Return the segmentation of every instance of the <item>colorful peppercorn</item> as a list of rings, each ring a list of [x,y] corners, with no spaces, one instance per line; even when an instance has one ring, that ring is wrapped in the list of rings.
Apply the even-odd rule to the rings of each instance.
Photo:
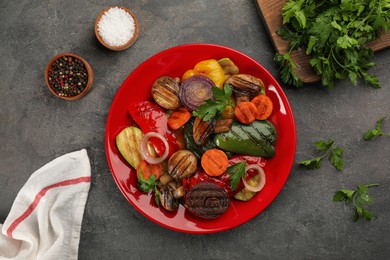
[[[68,56],[63,56],[54,62],[49,70],[48,75],[48,79],[51,89],[58,95],[64,97],[72,97],[78,95],[83,92],[87,84],[88,80],[88,73],[86,68],[83,62],[79,59],[74,57]]]

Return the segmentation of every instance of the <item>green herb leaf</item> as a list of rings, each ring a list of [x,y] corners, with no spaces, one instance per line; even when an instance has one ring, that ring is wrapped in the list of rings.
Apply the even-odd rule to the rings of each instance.
[[[320,163],[323,158],[324,157],[318,157],[314,158],[310,160],[306,160],[298,162],[298,164],[306,166],[307,168],[311,170],[320,168],[321,164]]]
[[[371,129],[364,133],[363,138],[364,140],[369,141],[367,140],[372,140],[380,136],[390,136],[389,134],[387,134],[383,133],[382,129],[382,125],[385,119],[385,117],[381,117],[376,123],[376,127],[373,129]]]
[[[331,163],[336,169],[340,171],[344,169],[344,162],[342,158],[343,154],[343,149],[340,147],[334,147],[334,141],[330,139],[326,141],[322,140],[321,140],[314,143],[317,149],[324,152],[323,156],[316,157],[312,159],[298,162],[298,164],[304,165],[305,166],[310,170],[316,169],[320,168],[321,164],[320,163],[322,159],[326,157],[330,150],[330,154],[329,159]]]
[[[335,147],[337,148],[332,149],[330,155],[329,159],[330,159],[331,164],[339,171],[343,170],[344,168],[344,162],[342,158],[343,154],[343,149],[339,147]]]
[[[372,198],[368,195],[368,187],[378,186],[380,184],[369,184],[367,185],[359,185],[356,189],[352,190],[348,189],[343,189],[336,191],[333,197],[333,201],[335,202],[344,201],[346,205],[352,202],[355,208],[354,213],[353,220],[356,221],[362,218],[369,221],[375,217],[366,207],[374,202]]]
[[[223,88],[222,89],[217,87],[212,87],[213,97],[213,99],[209,99],[205,101],[205,104],[200,105],[192,114],[203,119],[203,121],[208,121],[212,119],[218,115],[218,113],[223,113],[227,106],[232,106],[233,104],[231,100],[231,96],[233,92],[232,88],[229,84],[225,84]]]
[[[245,176],[246,172],[246,161],[241,161],[243,162],[240,162],[228,167],[226,171],[227,172],[231,175],[229,175],[230,187],[232,191],[236,190],[237,187],[242,177]]]
[[[138,186],[140,190],[147,193],[151,191],[154,191],[156,184],[156,176],[154,175],[150,176],[147,181],[143,176],[141,172],[138,175]]]

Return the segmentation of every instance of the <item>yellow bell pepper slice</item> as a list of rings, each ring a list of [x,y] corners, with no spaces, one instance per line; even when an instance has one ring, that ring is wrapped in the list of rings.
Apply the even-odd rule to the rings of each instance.
[[[212,80],[217,87],[222,88],[223,84],[226,79],[225,73],[224,72],[221,66],[216,59],[210,59],[208,60],[201,61],[196,64],[192,70],[188,70],[184,73],[182,77],[182,81],[183,81],[187,78],[193,75],[203,75],[207,77]]]

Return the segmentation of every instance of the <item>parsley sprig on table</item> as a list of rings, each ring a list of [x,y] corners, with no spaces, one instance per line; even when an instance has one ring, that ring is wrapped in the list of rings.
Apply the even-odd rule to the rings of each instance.
[[[344,168],[344,162],[342,158],[343,156],[343,149],[340,147],[335,147],[334,145],[334,141],[330,139],[326,141],[321,140],[314,143],[317,149],[324,152],[323,156],[316,157],[312,159],[298,162],[300,164],[305,166],[309,169],[316,169],[320,168],[322,159],[324,159],[328,154],[330,150],[330,152],[329,159],[332,165],[339,171],[343,170]]]
[[[282,13],[284,26],[277,32],[280,36],[289,41],[289,51],[285,54],[276,54],[275,59],[281,67],[280,71],[283,82],[300,87],[302,83],[293,71],[294,64],[290,56],[291,51],[300,48],[306,49],[306,54],[310,56],[310,64],[314,71],[322,77],[322,84],[330,88],[334,87],[335,80],[349,78],[355,86],[359,77],[375,88],[381,88],[377,76],[367,74],[367,70],[376,64],[370,60],[374,52],[366,47],[367,43],[380,37],[382,30],[386,31],[390,29],[390,9],[388,0],[342,0],[329,1],[321,0],[289,0],[283,7]]]
[[[233,103],[231,99],[231,96],[233,92],[233,88],[228,84],[225,84],[223,88],[222,89],[217,87],[212,87],[213,98],[211,99],[206,100],[204,104],[200,105],[194,112],[193,110],[193,116],[197,116],[203,119],[203,121],[208,121],[218,115],[218,113],[223,113],[225,110],[227,106],[233,106]]]
[[[381,118],[376,122],[376,127],[373,129],[371,129],[364,133],[363,138],[364,140],[369,141],[367,140],[372,140],[380,136],[390,136],[390,134],[387,134],[382,131],[382,125],[385,119],[385,117]]]
[[[359,185],[356,189],[352,190],[348,189],[341,189],[335,192],[333,199],[334,202],[344,201],[346,205],[352,202],[355,208],[354,221],[356,221],[360,218],[370,221],[374,216],[369,210],[367,210],[366,206],[371,204],[375,201],[371,198],[368,193],[368,187],[379,186],[379,184],[370,184],[366,185]]]

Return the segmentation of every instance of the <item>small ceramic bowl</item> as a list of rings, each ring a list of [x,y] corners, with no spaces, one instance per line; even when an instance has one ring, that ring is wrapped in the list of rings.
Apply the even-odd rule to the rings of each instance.
[[[139,32],[139,25],[137,20],[134,14],[128,9],[124,7],[120,6],[114,6],[107,8],[100,13],[96,19],[94,28],[96,37],[100,43],[108,49],[115,51],[121,51],[129,48],[136,40],[138,36]],[[98,25],[102,17],[106,12],[112,8],[116,8],[114,7],[120,8],[124,10],[131,15],[134,21],[134,33],[132,37],[130,38],[128,42],[122,45],[116,46],[111,46],[106,43],[102,38],[99,33],[98,29]]]
[[[91,88],[93,83],[94,77],[94,75],[92,69],[90,65],[86,60],[79,56],[75,54],[71,53],[61,53],[52,58],[46,66],[45,75],[46,84],[49,90],[56,96],[63,99],[68,100],[75,100],[79,99],[87,94],[87,93]],[[87,72],[87,82],[84,89],[79,93],[75,95],[62,95],[57,91],[54,90],[49,80],[50,75],[50,69],[52,69],[53,64],[58,60],[62,58],[62,57],[66,57],[68,58],[70,57],[75,58],[79,60],[83,63],[85,68]],[[78,81],[75,80],[73,83],[78,84]],[[71,77],[70,74],[68,75],[65,76]],[[68,70],[69,74],[71,70]]]

